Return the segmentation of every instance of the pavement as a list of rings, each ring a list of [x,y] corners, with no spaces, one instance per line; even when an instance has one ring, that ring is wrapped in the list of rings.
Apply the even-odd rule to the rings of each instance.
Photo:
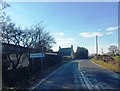
[[[85,91],[93,90],[98,91],[115,90],[120,91],[120,77],[119,75],[104,68],[91,62],[90,60],[74,60],[69,62],[65,64],[64,64],[54,71],[44,78],[39,81],[40,82],[34,83],[34,85],[27,89],[32,90],[38,90],[42,91],[47,90],[52,90],[52,91],[57,89],[58,90],[64,90],[66,89],[71,90],[71,89],[76,91],[81,90],[87,90]]]

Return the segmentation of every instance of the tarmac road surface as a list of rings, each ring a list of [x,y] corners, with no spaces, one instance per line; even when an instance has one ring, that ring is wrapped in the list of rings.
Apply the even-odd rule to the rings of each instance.
[[[63,65],[57,69],[52,73],[45,78],[40,81],[40,82],[35,84],[31,89],[40,89],[40,91],[42,90],[49,89],[53,89],[51,90],[58,89],[73,89],[77,91],[80,90],[100,90],[98,91],[105,90],[119,90],[120,88],[120,77],[119,75],[104,68],[91,62],[92,61],[88,60],[82,59],[84,60],[74,60],[67,63]]]

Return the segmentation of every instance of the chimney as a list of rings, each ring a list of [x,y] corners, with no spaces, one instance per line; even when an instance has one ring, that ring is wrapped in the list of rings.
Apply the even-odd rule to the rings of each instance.
[[[59,46],[59,51],[61,48],[61,46]]]
[[[73,45],[71,45],[72,50],[73,49]]]

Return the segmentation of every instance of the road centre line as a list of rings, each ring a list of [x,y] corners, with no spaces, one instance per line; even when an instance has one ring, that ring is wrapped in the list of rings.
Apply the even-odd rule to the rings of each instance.
[[[81,71],[80,73],[88,89],[91,90],[93,86],[92,85],[91,83],[85,76]]]
[[[82,73],[84,72],[80,72],[80,74],[86,85],[89,90],[94,89],[91,87],[93,87],[92,83],[87,79],[89,78],[86,78],[84,74]],[[80,62],[78,62],[78,67],[81,67],[80,66]],[[80,69],[81,68],[79,68],[79,69]]]
[[[49,75],[45,78],[43,79],[37,84],[31,88],[33,90],[38,86],[41,84],[47,79],[55,73],[65,65],[63,65],[60,67]]]
[[[87,72],[85,70],[81,72],[80,73],[83,79],[89,90],[94,89],[93,87],[96,87],[94,88],[98,90],[96,91],[100,91],[102,90],[98,87],[100,86],[95,85],[97,86],[93,86],[93,85],[89,80],[86,76],[85,78],[85,75],[83,75]],[[97,81],[95,78],[93,79]],[[80,61],[79,64],[80,66]],[[84,73],[84,74],[83,74],[83,73]]]

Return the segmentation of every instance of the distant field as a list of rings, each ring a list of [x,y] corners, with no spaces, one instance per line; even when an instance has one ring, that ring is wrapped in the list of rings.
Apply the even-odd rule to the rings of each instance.
[[[120,56],[116,56],[112,58],[116,59],[115,60],[120,62]]]
[[[100,60],[97,60],[93,58],[93,59],[90,60],[94,62],[95,62],[95,63],[105,67],[110,70],[117,72],[120,72],[120,68],[119,65],[115,65],[110,63],[106,63]],[[115,56],[115,58],[116,58],[116,57]]]

